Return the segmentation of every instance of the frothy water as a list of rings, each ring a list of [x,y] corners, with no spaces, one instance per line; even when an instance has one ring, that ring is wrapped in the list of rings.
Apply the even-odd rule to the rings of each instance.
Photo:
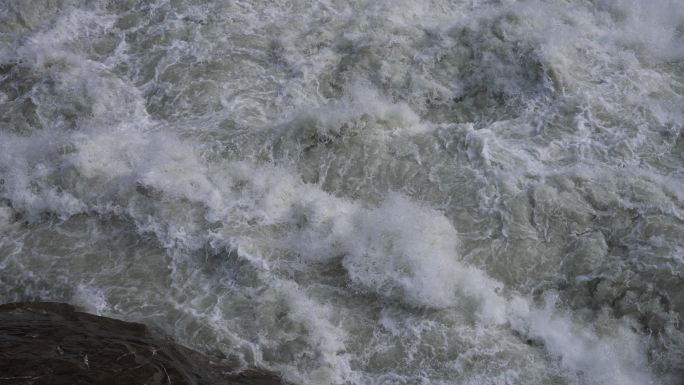
[[[42,300],[69,301],[95,313],[152,324],[180,342],[207,353],[224,355],[240,366],[256,365],[275,370],[297,384],[681,384],[684,380],[684,140],[684,3],[678,0],[426,1],[161,1],[0,1],[0,301]]]

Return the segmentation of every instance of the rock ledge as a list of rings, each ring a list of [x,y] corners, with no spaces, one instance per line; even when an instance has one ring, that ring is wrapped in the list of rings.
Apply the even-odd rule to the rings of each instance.
[[[97,316],[77,311],[73,306],[61,303],[39,302],[0,305],[0,385],[40,385],[44,384],[61,385],[101,384],[106,385],[211,385],[215,384],[238,385],[285,385],[284,381],[272,373],[251,369],[238,374],[231,374],[232,369],[227,365],[215,362],[205,355],[169,341],[154,337],[144,325]]]

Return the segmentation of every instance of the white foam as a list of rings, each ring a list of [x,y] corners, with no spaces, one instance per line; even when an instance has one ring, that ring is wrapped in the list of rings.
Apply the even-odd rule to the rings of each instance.
[[[657,60],[675,60],[684,58],[684,48],[681,33],[676,30],[681,27],[684,22],[684,5],[678,0],[658,0],[645,2],[636,0],[603,0],[598,3],[616,19],[617,28],[611,28],[612,38],[629,48],[635,45],[651,55],[645,59]]]
[[[352,280],[379,293],[400,299],[419,306],[439,307],[448,306],[468,306],[466,301],[474,299],[476,304],[474,311],[500,323],[503,301],[495,292],[499,285],[489,279],[478,270],[463,265],[458,258],[458,235],[446,218],[438,212],[416,204],[399,195],[392,194],[376,209],[362,213],[353,222],[353,231],[349,234],[344,234],[339,241],[345,253],[343,263]]]
[[[74,294],[69,302],[77,306],[81,307],[84,311],[98,315],[106,315],[110,310],[104,291],[102,289],[87,283],[81,283],[76,286]]]
[[[574,320],[572,315],[559,308],[557,297],[552,294],[548,294],[542,307],[531,306],[524,299],[516,298],[511,303],[511,324],[528,338],[541,341],[545,350],[560,361],[561,367],[566,370],[570,381],[579,384],[588,381],[599,384],[647,384],[654,383],[654,378],[648,369],[646,346],[643,339],[632,331],[633,326],[628,319],[616,325],[612,324],[607,313],[600,314],[591,326]]]
[[[412,134],[425,132],[429,129],[428,125],[422,123],[414,111],[405,102],[394,103],[389,101],[373,87],[362,81],[357,81],[350,86],[347,94],[339,101],[313,109],[307,108],[296,114],[292,120],[280,124],[276,129],[282,130],[288,128],[298,131],[299,136],[315,136],[322,140],[331,140],[338,136],[359,135],[380,135],[384,133],[407,133]]]

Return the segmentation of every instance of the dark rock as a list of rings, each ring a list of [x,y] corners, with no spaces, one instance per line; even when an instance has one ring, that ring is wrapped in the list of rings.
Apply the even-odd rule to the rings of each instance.
[[[14,384],[29,385],[51,384],[56,385],[102,384],[123,385],[193,385],[216,384],[239,385],[268,385],[285,384],[279,377],[267,372],[256,370],[249,370],[236,374],[230,374],[235,369],[215,361],[207,356],[169,341],[153,336],[144,325],[107,318],[80,312],[68,304],[46,303],[24,303],[0,305],[0,385]]]

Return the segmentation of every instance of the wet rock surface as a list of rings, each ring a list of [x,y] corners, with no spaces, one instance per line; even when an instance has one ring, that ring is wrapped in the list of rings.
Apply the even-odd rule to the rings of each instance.
[[[142,324],[121,321],[80,312],[69,304],[42,302],[38,303],[20,303],[0,305],[0,385],[13,384],[119,384],[133,385],[138,384],[199,385],[206,384],[267,385],[286,384],[274,374],[257,370],[248,370],[238,374],[231,374],[235,369],[190,349],[155,336]]]

